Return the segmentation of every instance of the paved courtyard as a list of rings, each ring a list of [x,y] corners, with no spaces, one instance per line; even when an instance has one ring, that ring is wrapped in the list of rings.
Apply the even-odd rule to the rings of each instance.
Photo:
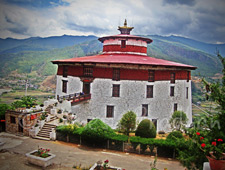
[[[55,169],[59,170],[64,169],[74,169],[73,166],[82,164],[82,167],[88,167],[93,164],[100,160],[105,161],[103,160],[109,159],[109,165],[123,168],[127,170],[150,170],[150,162],[154,161],[153,157],[141,155],[124,153],[115,151],[99,149],[85,147],[74,144],[56,141],[47,141],[29,138],[30,137],[21,137],[6,133],[0,133],[0,141],[5,142],[4,145],[0,146],[0,164],[1,170],[16,170],[21,169],[26,170],[30,170],[42,169],[38,167],[28,164],[25,155],[26,153],[36,149],[40,147],[52,150],[50,152],[56,155],[53,163],[55,164],[45,169]],[[160,158],[158,157],[157,166],[160,170],[164,170],[165,167],[169,170],[185,170],[185,168],[180,165],[179,161]]]

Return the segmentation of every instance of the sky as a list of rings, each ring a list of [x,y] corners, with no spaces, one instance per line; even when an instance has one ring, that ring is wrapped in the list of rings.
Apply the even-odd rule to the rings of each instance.
[[[119,34],[118,27],[120,25],[122,26],[126,17],[129,26],[133,26],[135,30],[131,31],[133,35],[160,35],[165,36],[174,35],[181,36],[209,43],[225,43],[225,0],[0,0],[0,38],[6,38],[8,37],[22,39],[32,37],[43,37],[67,35],[91,35],[102,36]]]

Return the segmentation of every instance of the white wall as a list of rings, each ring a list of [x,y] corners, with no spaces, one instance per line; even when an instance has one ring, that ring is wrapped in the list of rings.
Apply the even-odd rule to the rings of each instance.
[[[191,81],[187,82],[186,80],[176,80],[176,84],[171,84],[170,81],[158,81],[154,82],[140,81],[130,81],[126,80],[118,81],[114,81],[110,79],[95,79],[91,84],[91,92],[92,96],[90,101],[72,106],[72,112],[77,114],[78,119],[77,120],[83,123],[87,123],[87,119],[93,119],[98,118],[105,122],[113,128],[116,128],[117,125],[123,114],[124,114],[128,111],[133,111],[137,114],[137,118],[139,122],[143,119],[147,118],[150,119],[158,119],[157,126],[158,126],[157,131],[161,130],[168,131],[170,130],[169,120],[173,112],[174,108],[174,103],[178,103],[178,110],[184,111],[189,119],[188,124],[192,123],[191,91]],[[77,93],[82,91],[82,83],[80,80],[80,78],[68,76],[68,94]],[[66,94],[62,92],[62,80],[62,76],[57,76],[57,84],[56,95],[61,96]],[[106,118],[106,105],[114,105],[114,118]],[[112,97],[112,88],[113,84],[120,84],[120,97]],[[154,85],[153,92],[153,98],[146,98],[146,93],[147,85]],[[148,117],[142,117],[142,104],[148,104]],[[174,97],[170,97],[170,86],[175,86],[175,93]],[[186,99],[186,87],[189,87],[189,94],[188,99]]]

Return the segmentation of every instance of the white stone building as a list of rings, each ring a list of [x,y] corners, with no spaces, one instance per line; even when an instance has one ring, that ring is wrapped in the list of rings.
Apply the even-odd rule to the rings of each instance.
[[[68,99],[63,101],[64,108],[68,111],[77,114],[77,120],[85,124],[92,119],[98,118],[112,127],[115,128],[123,115],[128,111],[134,111],[137,115],[138,122],[146,118],[152,120],[155,124],[158,131],[162,130],[166,131],[170,131],[169,120],[173,112],[176,110],[184,111],[189,119],[188,124],[192,123],[191,75],[190,71],[197,68],[192,66],[154,58],[147,56],[147,44],[152,43],[151,39],[130,35],[130,32],[134,27],[127,27],[126,20],[123,27],[119,27],[121,34],[112,36],[103,37],[98,39],[103,43],[103,51],[100,55],[52,61],[54,64],[58,64],[56,96],[59,100]],[[85,95],[78,95],[81,91]]]

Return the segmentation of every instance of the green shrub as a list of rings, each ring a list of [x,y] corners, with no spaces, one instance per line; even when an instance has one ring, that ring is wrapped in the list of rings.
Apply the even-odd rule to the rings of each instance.
[[[180,131],[174,131],[172,132],[168,135],[166,139],[173,140],[180,139],[184,139],[184,137]]]
[[[137,128],[135,135],[138,136],[145,138],[155,138],[156,136],[156,129],[154,124],[149,119],[145,119],[141,121]]]
[[[120,131],[128,136],[129,136],[129,133],[133,130],[135,130],[136,124],[136,114],[132,111],[127,111],[129,112],[125,113],[118,124],[118,127]]]
[[[89,139],[94,142],[99,142],[103,140],[105,140],[109,138],[109,136],[111,136],[116,133],[108,126],[108,125],[104,123],[99,119],[93,119],[95,120],[91,120],[83,129],[82,134],[81,134],[83,138]]]
[[[60,126],[59,126],[55,129],[59,132],[61,132],[65,134],[73,134],[74,132],[75,131],[79,128],[75,125],[62,125]]]

